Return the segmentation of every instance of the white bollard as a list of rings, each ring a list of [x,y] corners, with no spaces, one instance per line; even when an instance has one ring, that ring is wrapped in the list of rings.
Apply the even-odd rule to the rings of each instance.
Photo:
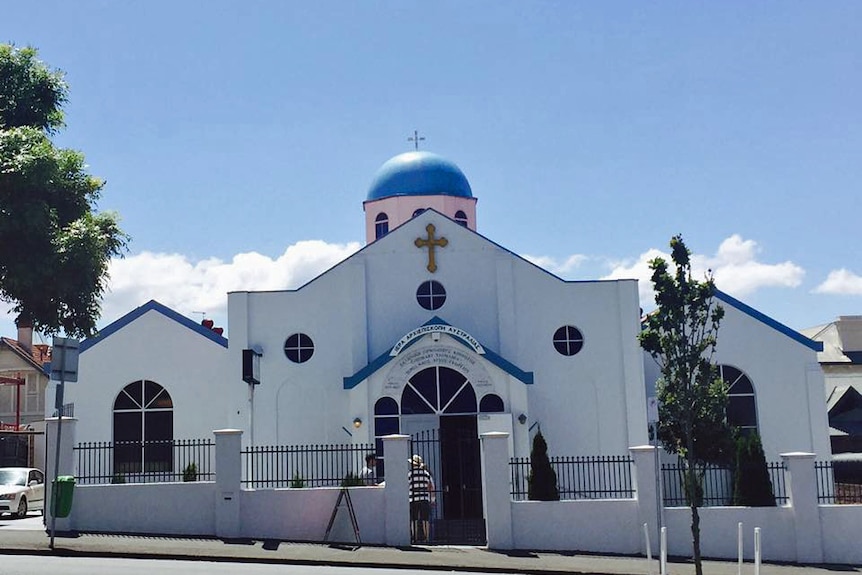
[[[661,529],[660,554],[660,575],[667,575],[667,527],[662,526]]]
[[[651,548],[648,529],[648,524],[644,522],[643,527],[645,539],[646,551],[646,557],[648,561],[648,573],[652,574],[652,559]]]
[[[761,530],[759,527],[755,527],[754,532],[754,542],[755,566],[754,575],[759,575],[760,571],[761,557]]]
[[[738,575],[742,575],[743,559],[743,523],[739,521],[738,526]]]

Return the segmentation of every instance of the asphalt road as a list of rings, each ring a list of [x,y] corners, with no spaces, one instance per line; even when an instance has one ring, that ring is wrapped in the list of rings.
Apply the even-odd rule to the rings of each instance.
[[[9,514],[0,515],[0,532],[4,529],[29,530],[44,530],[43,519],[41,513],[37,511],[28,513],[27,517],[23,519],[17,519]]]
[[[151,575],[156,572],[162,575],[183,575],[197,573],[211,575],[383,575],[409,575],[430,572],[425,570],[405,569],[384,569],[353,567],[339,567],[272,564],[136,559],[111,558],[58,557],[11,555],[2,557],[2,575],[55,575],[60,572],[66,575],[104,575],[111,574],[134,575]]]

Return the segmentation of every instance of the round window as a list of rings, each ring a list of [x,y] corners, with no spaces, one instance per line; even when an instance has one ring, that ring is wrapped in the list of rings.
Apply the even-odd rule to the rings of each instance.
[[[296,333],[289,336],[285,341],[284,350],[285,354],[289,360],[295,363],[302,363],[308,361],[312,356],[314,352],[314,345],[312,340],[308,335],[301,333]]]
[[[562,326],[554,332],[553,342],[555,348],[561,355],[570,356],[577,354],[583,346],[584,340],[583,336],[579,329],[573,326]]]
[[[416,294],[417,301],[421,307],[427,310],[436,310],[443,306],[446,300],[446,292],[444,287],[438,282],[434,280],[429,280],[421,284],[418,288]]]

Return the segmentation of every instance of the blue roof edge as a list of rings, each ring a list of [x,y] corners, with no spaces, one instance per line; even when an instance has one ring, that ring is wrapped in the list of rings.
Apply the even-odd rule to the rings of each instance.
[[[151,300],[135,309],[108,325],[94,336],[82,341],[78,352],[83,353],[95,345],[106,339],[111,335],[150,311],[156,311],[170,319],[223,347],[228,348],[228,340],[224,337],[171,309],[155,300]]]
[[[351,376],[343,378],[343,388],[347,390],[354,388],[392,360],[394,357],[390,355],[390,351],[386,351],[374,359],[364,367]],[[534,373],[522,370],[490,349],[483,345],[482,347],[485,352],[484,357],[491,363],[524,383],[529,385],[534,383]],[[452,325],[437,316],[435,316],[421,326],[434,325]],[[402,350],[407,349],[422,338],[418,338],[406,344]],[[467,343],[455,337],[458,342],[468,348]]]
[[[823,352],[823,342],[813,340],[742,302],[720,290],[714,289],[714,296],[718,299],[732,306],[746,314],[787,336],[799,343],[817,352]]]

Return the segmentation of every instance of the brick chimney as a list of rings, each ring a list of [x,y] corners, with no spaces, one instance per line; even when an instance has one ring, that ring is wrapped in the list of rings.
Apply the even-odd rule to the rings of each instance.
[[[29,352],[32,352],[33,336],[33,331],[32,322],[28,320],[22,319],[20,317],[16,319],[17,331],[17,340],[20,346]]]

